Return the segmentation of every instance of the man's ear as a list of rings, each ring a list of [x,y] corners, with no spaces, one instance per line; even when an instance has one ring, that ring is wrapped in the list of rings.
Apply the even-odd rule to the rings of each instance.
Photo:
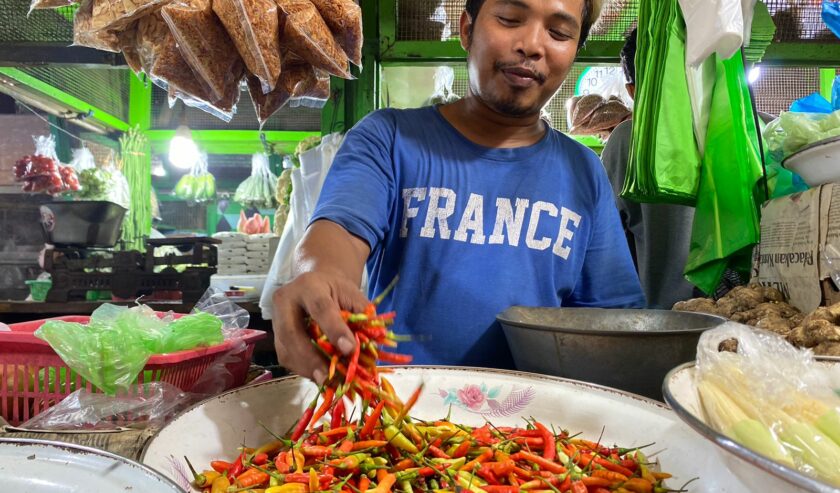
[[[470,36],[472,29],[473,20],[469,14],[465,11],[463,11],[460,18],[460,42],[462,47],[465,51],[469,52],[469,48],[471,44]]]

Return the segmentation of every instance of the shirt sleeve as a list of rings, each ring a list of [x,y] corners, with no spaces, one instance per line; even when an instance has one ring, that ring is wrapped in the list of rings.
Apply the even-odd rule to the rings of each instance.
[[[367,116],[348,132],[329,170],[310,223],[323,219],[339,224],[349,232],[365,240],[372,250],[381,242],[391,227],[389,220],[395,200],[396,186],[393,159],[393,148],[395,137],[395,122],[392,115],[385,111],[378,111]]]
[[[597,198],[595,218],[583,264],[582,272],[571,295],[563,302],[563,306],[622,308],[641,308],[645,306],[645,299],[616,207],[610,183],[599,166],[594,168],[598,175],[596,187]]]

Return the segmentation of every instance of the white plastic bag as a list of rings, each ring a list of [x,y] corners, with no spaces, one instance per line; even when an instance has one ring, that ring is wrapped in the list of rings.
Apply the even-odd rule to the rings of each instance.
[[[260,301],[260,305],[264,319],[271,319],[273,306],[272,295],[275,290],[292,279],[292,263],[294,251],[304,234],[314,211],[327,173],[344,138],[342,134],[331,134],[323,138],[320,145],[300,155],[300,168],[291,169],[292,193],[289,213]]]
[[[799,349],[777,334],[730,322],[703,333],[698,344],[696,382],[701,404],[708,423],[722,433],[774,461],[840,487],[840,401],[833,386],[837,380],[837,365],[823,365],[814,359],[812,351]],[[737,340],[737,352],[720,351],[721,343],[733,339]]]
[[[69,164],[78,174],[85,170],[95,168],[95,160],[93,155],[87,147],[83,147],[72,150],[72,158]]]
[[[687,30],[686,49],[686,62],[688,66],[697,66],[707,59],[712,53],[716,53],[723,59],[728,59],[738,51],[749,37],[755,0],[679,0]]]

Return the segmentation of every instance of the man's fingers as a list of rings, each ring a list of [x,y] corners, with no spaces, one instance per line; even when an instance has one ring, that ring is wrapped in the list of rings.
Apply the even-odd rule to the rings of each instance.
[[[358,287],[349,282],[343,282],[337,285],[337,291],[336,295],[340,306],[343,308],[356,313],[363,313],[370,302]]]
[[[275,306],[272,323],[275,334],[275,346],[280,364],[290,370],[299,375],[316,380],[318,383],[322,383],[326,375],[326,364],[320,353],[313,347],[304,323],[304,313],[302,309],[288,300],[282,301],[275,295]]]
[[[309,314],[319,325],[321,329],[329,339],[343,354],[348,355],[352,353],[355,347],[355,340],[350,330],[340,315],[340,308],[337,302],[330,297],[328,293],[313,293],[311,296],[304,298],[304,308]]]

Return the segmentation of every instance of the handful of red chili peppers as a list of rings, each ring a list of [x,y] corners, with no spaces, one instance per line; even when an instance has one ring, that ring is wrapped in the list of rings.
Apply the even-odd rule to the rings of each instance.
[[[567,493],[671,493],[662,483],[671,475],[652,471],[640,449],[610,448],[554,430],[535,420],[528,421],[526,428],[496,427],[489,423],[477,428],[459,425],[446,420],[427,422],[410,419],[409,413],[422,391],[422,385],[403,403],[387,380],[381,376],[387,369],[377,367],[376,362],[409,363],[412,357],[383,350],[396,347],[399,337],[389,330],[394,318],[394,313],[376,314],[379,297],[363,314],[341,313],[356,338],[356,350],[349,358],[340,355],[313,321],[308,325],[312,340],[329,362],[329,377],[287,438],[280,437],[256,449],[243,448],[233,463],[213,461],[210,469],[195,474],[194,487],[209,493],[253,492],[258,493],[427,493]],[[356,419],[346,413],[345,398],[357,397],[362,401],[362,414]],[[329,413],[329,422],[319,423]]]

